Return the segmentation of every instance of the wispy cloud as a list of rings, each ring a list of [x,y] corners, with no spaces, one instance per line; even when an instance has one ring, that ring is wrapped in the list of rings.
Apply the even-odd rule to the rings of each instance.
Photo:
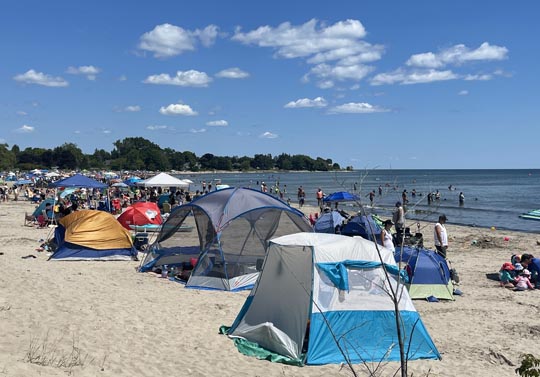
[[[269,139],[273,139],[278,138],[278,135],[268,131],[267,131],[258,136],[260,137],[259,138]]]
[[[215,76],[219,78],[238,79],[242,79],[250,77],[249,73],[244,71],[239,68],[233,67],[235,68],[231,68],[223,70],[217,73]]]
[[[204,128],[200,128],[202,129],[192,129],[191,128],[190,133],[198,134],[196,133],[205,133],[206,131],[206,129]]]
[[[82,66],[76,67],[70,66],[66,71],[66,73],[76,75],[82,75],[86,76],[88,80],[94,81],[95,80],[97,75],[101,70],[98,68],[91,65],[89,66]]]
[[[14,130],[15,133],[31,133],[35,131],[35,127],[28,125],[24,125]]]
[[[56,77],[49,75],[31,69],[24,73],[25,74],[20,74],[13,77],[14,80],[22,83],[40,85],[50,87],[66,87],[70,84],[61,77]]]
[[[27,116],[28,114],[27,112],[23,111],[17,111],[16,114],[22,116]]]
[[[508,49],[503,46],[490,45],[488,42],[484,42],[477,49],[470,49],[463,44],[459,44],[442,50],[437,53],[430,52],[417,54],[413,55],[407,60],[406,65],[415,67],[430,68],[441,68],[450,65],[461,65],[468,62],[478,61],[502,60],[507,58],[508,54]]]
[[[159,112],[164,115],[173,115],[194,116],[199,114],[188,105],[180,103],[179,103],[177,104],[169,104],[168,106],[160,108]]]
[[[130,106],[126,106],[123,110],[126,112],[139,112],[141,111],[141,107],[138,105],[128,105]]]
[[[227,121],[225,120],[216,120],[214,121],[210,121],[206,123],[207,126],[216,127],[225,127],[229,125]]]
[[[206,74],[207,73],[194,70],[190,70],[186,71],[177,71],[175,76],[171,76],[165,73],[161,74],[148,76],[143,82],[147,84],[166,85],[171,85],[187,87],[207,87],[212,80],[213,79]]]
[[[112,131],[108,129],[101,129],[101,131],[102,133],[107,135],[112,133]]]
[[[335,81],[360,80],[374,69],[365,63],[370,63],[381,59],[384,49],[382,45],[373,45],[364,41],[366,30],[360,21],[351,19],[340,21],[330,26],[313,19],[301,25],[293,25],[288,22],[272,27],[267,25],[248,32],[243,32],[238,27],[232,39],[244,44],[275,49],[275,57],[288,59],[299,58],[305,59],[306,63],[315,65],[303,78],[307,83],[313,76],[320,88],[329,88],[335,86]]]
[[[139,49],[153,53],[156,58],[165,58],[179,55],[187,51],[194,51],[199,43],[206,47],[211,46],[215,41],[218,35],[218,27],[214,25],[210,25],[201,30],[197,29],[192,31],[173,25],[166,23],[157,26],[152,30],[143,34],[140,38]]]
[[[154,131],[168,130],[173,131],[175,130],[175,128],[171,126],[163,125],[150,125],[146,127],[147,130]]]
[[[345,113],[360,114],[377,113],[384,112],[388,112],[391,110],[386,109],[366,103],[355,103],[351,102],[331,108],[328,112],[330,114],[341,114]]]
[[[295,101],[292,101],[288,103],[283,107],[287,108],[305,108],[322,107],[326,107],[327,105],[327,101],[322,97],[317,97],[313,99],[305,98],[299,99]]]
[[[467,90],[460,90],[462,91],[458,92],[458,95],[463,96],[467,96],[469,93],[469,91]]]
[[[405,84],[410,84],[429,83],[438,81],[442,81],[458,79],[460,76],[449,70],[442,71],[434,70],[434,69],[418,71],[408,71],[400,68],[392,72],[375,75],[370,81],[371,85],[396,84],[394,83]]]

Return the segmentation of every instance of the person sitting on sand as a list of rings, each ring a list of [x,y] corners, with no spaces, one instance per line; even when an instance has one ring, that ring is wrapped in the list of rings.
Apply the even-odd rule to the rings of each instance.
[[[499,272],[500,283],[501,287],[512,288],[514,288],[515,280],[515,267],[509,262],[505,262],[502,266]],[[521,270],[523,270],[523,267],[521,267]]]
[[[523,254],[521,257],[521,264],[531,272],[530,281],[534,284],[537,289],[540,289],[540,258],[536,258],[530,254]]]
[[[534,286],[531,284],[530,279],[531,274],[529,270],[525,269],[524,269],[520,275],[519,275],[515,278],[516,286],[514,289],[516,291],[524,291],[528,289],[534,289]]]

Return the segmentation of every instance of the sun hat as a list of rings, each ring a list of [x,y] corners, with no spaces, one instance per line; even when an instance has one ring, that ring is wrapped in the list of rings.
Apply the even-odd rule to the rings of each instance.
[[[525,268],[520,264],[522,263],[516,263],[514,266],[516,271],[521,271]]]
[[[502,265],[501,270],[509,270],[511,271],[515,269],[515,268],[510,262],[506,262]]]
[[[528,269],[524,269],[522,272],[523,275],[526,275],[530,276],[531,274],[529,270]]]

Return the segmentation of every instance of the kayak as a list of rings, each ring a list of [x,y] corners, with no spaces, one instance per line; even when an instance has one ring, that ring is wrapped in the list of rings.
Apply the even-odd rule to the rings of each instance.
[[[538,210],[533,210],[523,214],[519,215],[520,218],[532,220],[540,220],[540,209],[536,209]]]

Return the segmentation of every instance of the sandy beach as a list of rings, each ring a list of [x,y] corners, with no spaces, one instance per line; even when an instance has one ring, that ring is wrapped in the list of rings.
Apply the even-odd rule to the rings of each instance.
[[[233,293],[185,289],[182,285],[159,277],[152,273],[136,273],[139,262],[47,262],[47,253],[36,251],[42,240],[52,236],[51,228],[40,229],[23,225],[24,214],[33,210],[31,202],[0,202],[0,264],[2,271],[0,280],[0,376],[247,376],[351,376],[350,372],[337,365],[296,367],[270,363],[240,354],[226,336],[218,334],[219,326],[232,324],[249,292]],[[540,336],[540,291],[515,292],[499,287],[498,282],[486,278],[486,273],[494,273],[514,253],[540,254],[540,235],[451,225],[447,226],[450,240],[449,259],[460,274],[461,282],[459,288],[464,294],[453,302],[414,301],[430,334],[443,357],[442,361],[415,361],[409,363],[409,373],[415,376],[499,376],[513,376],[522,353],[532,353],[539,357],[538,340]],[[426,247],[433,248],[433,224],[421,223]],[[398,367],[397,363],[387,363],[380,375],[393,375]],[[364,367],[357,364],[358,375],[366,375]],[[315,212],[316,208],[303,208],[305,213]]]

